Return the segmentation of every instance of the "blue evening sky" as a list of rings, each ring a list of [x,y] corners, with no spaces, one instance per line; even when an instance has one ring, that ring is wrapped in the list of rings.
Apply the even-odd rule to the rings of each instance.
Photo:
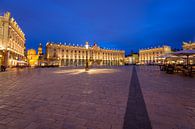
[[[27,49],[32,48],[37,49],[39,43],[41,42],[45,45],[47,41],[77,44],[83,44],[88,40],[92,45],[95,41],[102,47],[120,49],[126,50],[127,54],[129,54],[131,50],[137,51],[141,48],[145,48],[157,46],[165,44],[170,45],[174,48],[180,48],[183,41],[195,41],[195,0],[0,0],[0,12],[1,16],[5,11],[10,11],[12,15],[16,20],[26,35],[27,41],[26,40]]]

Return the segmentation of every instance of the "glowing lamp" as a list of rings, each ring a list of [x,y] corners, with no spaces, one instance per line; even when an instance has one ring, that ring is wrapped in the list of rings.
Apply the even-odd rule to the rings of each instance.
[[[89,48],[89,44],[90,43],[86,42],[85,47],[87,50]]]

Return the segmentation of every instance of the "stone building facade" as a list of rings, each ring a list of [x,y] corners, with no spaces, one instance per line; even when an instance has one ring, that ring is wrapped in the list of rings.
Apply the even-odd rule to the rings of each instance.
[[[171,47],[169,46],[163,45],[165,46],[160,47],[145,49],[140,49],[139,52],[139,63],[142,64],[155,64],[159,62],[159,61],[158,57],[165,54],[170,53],[171,53]]]
[[[38,49],[38,55],[41,56],[43,55],[43,50],[42,43],[40,43]]]
[[[42,66],[40,65],[44,62],[45,64],[46,60],[44,58],[42,45],[40,42],[38,49],[38,50],[37,54],[35,49],[29,49],[27,52],[28,65],[32,67],[37,66]]]
[[[195,41],[194,43],[192,42],[186,43],[188,42],[183,42],[183,46],[182,46],[184,50],[195,50]]]
[[[22,31],[18,24],[16,22],[11,16],[9,12],[8,12],[1,16],[0,17],[0,65],[3,65],[7,67],[11,67],[19,65],[19,64],[25,60],[24,51],[25,53],[25,35]]]
[[[126,57],[125,58],[125,63],[126,65],[130,65],[139,63],[139,57],[138,53],[132,53],[132,54]]]
[[[86,50],[85,46],[75,46],[65,45],[53,43],[47,43],[46,48],[46,55],[48,62],[49,65],[69,66],[73,65],[74,66],[85,66],[87,59],[89,63],[89,65],[123,65],[124,63],[125,51],[113,50],[109,50],[100,48],[96,43],[92,46],[89,46],[88,50],[87,48]],[[85,43],[88,44],[88,42]]]
[[[34,49],[29,49],[27,52],[27,58],[29,66],[33,67],[38,65],[38,63],[39,55],[36,54],[36,50]]]

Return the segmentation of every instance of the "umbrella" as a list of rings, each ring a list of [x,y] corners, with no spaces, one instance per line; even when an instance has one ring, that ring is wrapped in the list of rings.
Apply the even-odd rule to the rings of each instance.
[[[157,57],[157,58],[161,59],[171,58],[174,57],[172,58],[176,57],[178,57],[169,53],[168,53]]]
[[[183,56],[187,56],[187,66],[189,63],[189,56],[191,55],[195,55],[195,50],[180,50],[182,51],[178,51],[173,53],[172,54],[180,56],[185,55]]]
[[[166,53],[166,54],[161,55],[155,58],[162,60],[163,62],[163,63],[169,59],[170,60],[177,60],[181,58],[177,56],[170,53]]]
[[[171,54],[178,55],[184,55],[188,56],[193,55],[195,54],[195,50],[180,50],[182,51],[178,51]]]

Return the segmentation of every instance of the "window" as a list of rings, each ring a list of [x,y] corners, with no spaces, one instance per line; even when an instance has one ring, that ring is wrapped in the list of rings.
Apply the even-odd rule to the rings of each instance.
[[[57,57],[57,55],[55,51],[53,57]]]

